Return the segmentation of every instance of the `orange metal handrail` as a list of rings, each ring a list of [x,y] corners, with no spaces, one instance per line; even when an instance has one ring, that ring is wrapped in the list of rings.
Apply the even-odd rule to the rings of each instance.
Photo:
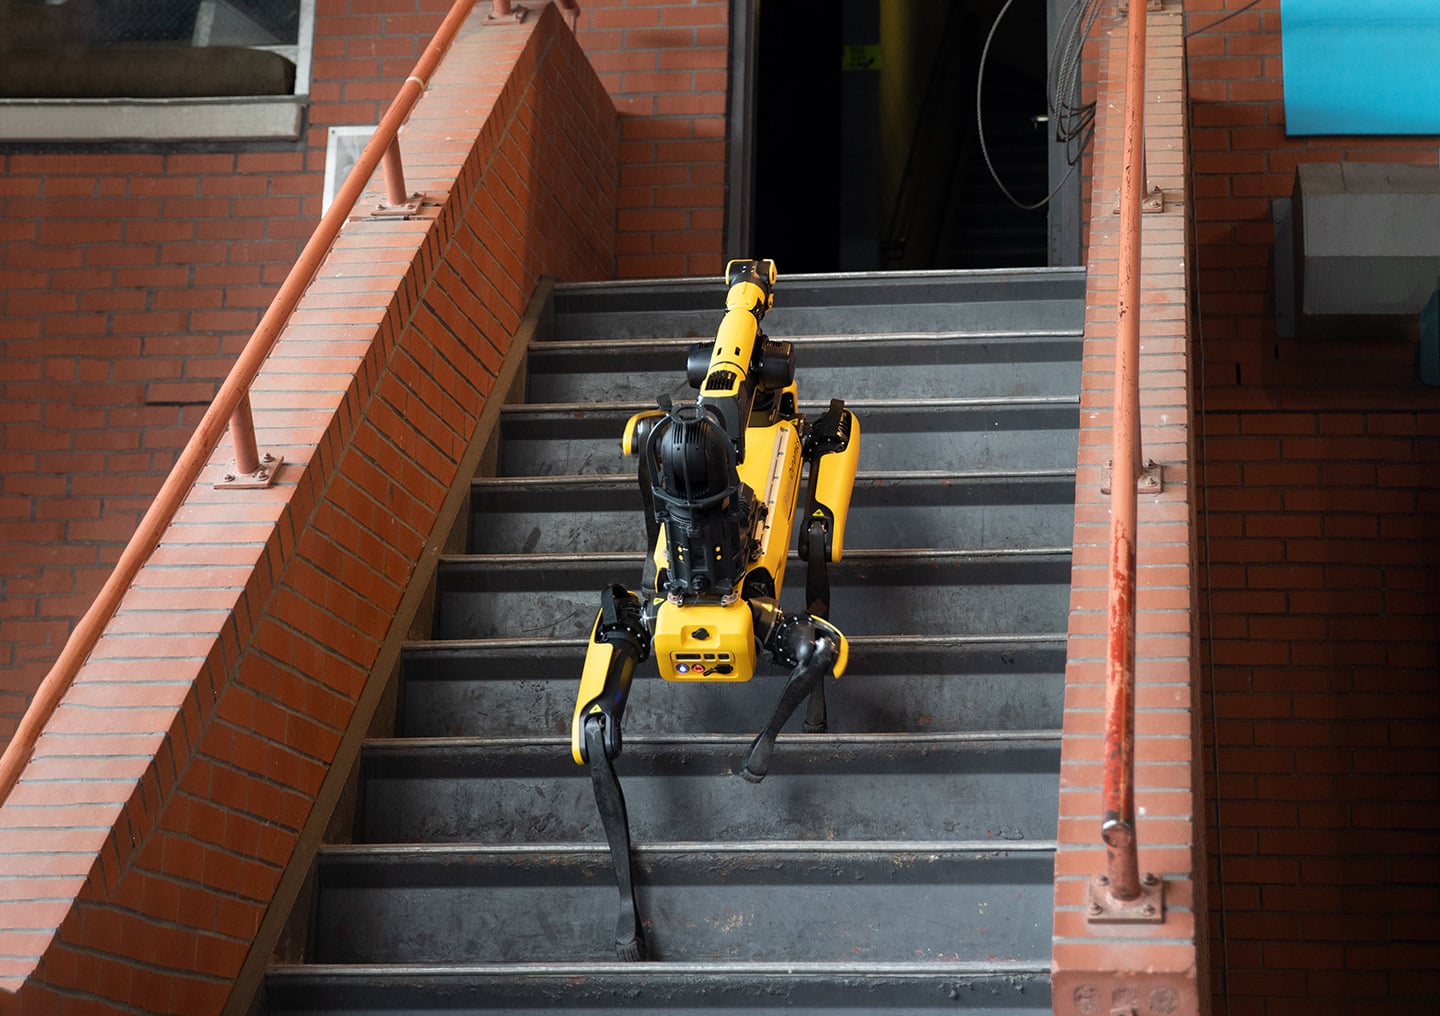
[[[1141,246],[1141,203],[1145,194],[1144,167],[1144,91],[1147,4],[1132,1],[1128,11],[1127,70],[1120,217],[1111,466],[1110,539],[1102,829],[1107,856],[1107,873],[1101,881],[1113,903],[1122,908],[1142,897],[1135,830],[1134,763],[1137,484],[1142,474],[1139,389]]]
[[[257,462],[247,393],[297,304],[338,235],[381,159],[398,167],[398,133],[477,0],[457,0],[378,124],[376,131],[299,256],[139,524],[104,586],[79,622],[38,689],[0,760],[0,803],[18,781],[45,726],[96,644],[120,603],[209,460],[228,425],[237,439],[237,468]]]

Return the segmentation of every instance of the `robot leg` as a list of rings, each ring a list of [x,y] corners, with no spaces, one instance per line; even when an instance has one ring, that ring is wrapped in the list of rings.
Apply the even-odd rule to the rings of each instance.
[[[828,620],[830,607],[829,562],[840,560],[843,550],[844,532],[858,464],[859,444],[859,424],[855,415],[844,407],[843,400],[834,399],[825,413],[808,429],[804,452],[809,466],[809,489],[797,547],[798,554],[807,564],[806,599],[808,613],[814,618]],[[824,682],[817,682],[809,698],[803,729],[808,733],[822,733],[828,729]]]
[[[801,540],[801,547],[808,547],[808,554],[801,554],[807,559],[806,590],[807,610],[812,618],[828,620],[830,604],[830,587],[827,555],[825,551],[826,531],[818,522],[807,521]],[[828,725],[825,685],[823,681],[816,681],[809,696],[802,730],[806,733],[826,733]]]
[[[808,615],[790,614],[780,611],[773,601],[757,599],[751,603],[757,636],[775,661],[794,667],[768,725],[753,741],[742,767],[741,776],[749,782],[758,783],[765,777],[777,734],[801,702],[809,696],[827,674],[841,675],[848,660],[848,643],[843,634],[826,620]]]
[[[597,806],[612,856],[620,899],[620,910],[616,928],[616,953],[622,962],[645,959],[646,945],[634,890],[629,822],[624,797],[612,763],[622,749],[621,722],[636,664],[649,655],[650,639],[640,598],[614,584],[602,591],[602,606],[593,629],[572,724],[572,754],[578,764],[588,764]]]

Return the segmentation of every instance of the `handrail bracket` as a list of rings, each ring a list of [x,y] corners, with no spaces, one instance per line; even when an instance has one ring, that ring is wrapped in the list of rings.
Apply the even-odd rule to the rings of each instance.
[[[1138,467],[1135,487],[1137,494],[1158,494],[1164,491],[1164,466],[1151,460],[1146,460]],[[1102,468],[1100,493],[1107,494],[1112,493],[1113,460],[1108,460]]]
[[[1166,209],[1165,192],[1159,185],[1152,182],[1146,182],[1140,202],[1140,210],[1142,214],[1148,214],[1163,213]],[[1122,201],[1121,193],[1117,189],[1111,209],[1111,214],[1119,215],[1121,211]]]
[[[265,489],[274,485],[280,467],[284,461],[283,456],[267,453],[260,455],[258,467],[250,471],[241,471],[236,459],[231,460],[220,480],[215,482],[214,489]]]
[[[388,201],[383,201],[374,206],[367,214],[366,218],[384,218],[409,217],[418,215],[424,200],[423,193],[415,192],[402,201],[393,204]]]
[[[1088,884],[1087,903],[1087,922],[1093,924],[1163,924],[1165,917],[1164,881],[1147,872],[1140,881],[1138,895],[1132,900],[1120,900],[1113,891],[1109,877],[1104,874],[1092,876]]]

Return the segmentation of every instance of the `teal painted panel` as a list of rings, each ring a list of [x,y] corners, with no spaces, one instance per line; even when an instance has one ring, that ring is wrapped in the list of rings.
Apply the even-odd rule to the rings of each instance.
[[[1286,132],[1290,135],[1338,134],[1387,135],[1440,134],[1440,3],[1435,0],[1281,0]]]

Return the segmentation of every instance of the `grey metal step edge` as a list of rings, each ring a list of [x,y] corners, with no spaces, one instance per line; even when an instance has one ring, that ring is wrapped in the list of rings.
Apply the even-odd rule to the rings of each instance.
[[[950,562],[1066,558],[1072,555],[1071,547],[987,549],[931,549],[927,548],[861,549],[848,551],[843,560],[847,562],[888,561]],[[496,565],[556,566],[589,562],[615,562],[621,566],[642,564],[646,556],[644,552],[598,552],[511,554],[465,554],[443,555],[438,558],[441,566],[465,564],[473,566]],[[788,557],[792,564],[800,559],[793,551]]]
[[[631,849],[637,859],[700,855],[781,855],[818,858],[849,855],[923,855],[934,858],[945,856],[973,856],[979,858],[1024,854],[1033,855],[1054,854],[1059,848],[1055,840],[953,840],[739,840],[735,841],[670,841],[633,844]],[[482,856],[519,861],[542,858],[561,857],[609,862],[612,856],[607,845],[594,843],[494,844],[462,842],[456,843],[386,844],[329,844],[319,847],[316,858],[350,862],[388,863],[391,859],[440,860],[453,857]]]
[[[624,975],[650,981],[659,975],[680,976],[700,975],[804,978],[859,975],[925,979],[975,975],[1049,973],[1050,962],[999,959],[991,961],[944,961],[905,963],[892,961],[862,962],[799,961],[782,963],[709,961],[703,962],[671,961],[652,963],[587,962],[442,965],[426,964],[278,964],[270,966],[270,974],[284,977],[345,975],[359,977],[493,976],[502,977],[574,977]]]
[[[929,648],[1002,646],[1006,645],[1045,646],[1063,646],[1068,638],[1065,632],[1050,633],[1029,633],[1009,635],[859,635],[848,638],[852,646],[895,646]],[[491,639],[415,640],[403,643],[403,652],[471,652],[490,649],[499,651],[543,647],[556,649],[583,648],[589,640],[581,638],[489,638]]]
[[[890,272],[786,273],[781,264],[777,289],[785,297],[777,302],[806,306],[813,300],[824,307],[842,303],[836,296],[865,296],[864,303],[904,304],[911,290],[921,290],[925,296],[939,295],[935,289],[968,290],[978,288],[992,289],[1005,296],[1020,283],[1050,284],[1065,283],[1082,288],[1086,277],[1083,266],[902,271]],[[666,310],[723,308],[723,301],[717,301],[716,293],[723,297],[724,285],[720,275],[662,279],[564,283],[555,286],[555,304],[578,300],[636,310]],[[1053,299],[1067,299],[1057,294]],[[1083,288],[1078,297],[1083,300]]]
[[[879,471],[868,470],[856,473],[856,484],[915,483],[955,483],[1015,480],[1075,480],[1075,469],[1038,469],[1033,470],[961,471],[935,470]],[[637,483],[636,473],[586,474],[555,474],[542,476],[476,477],[471,482],[472,489],[507,488],[511,487],[540,488],[574,485],[596,486],[633,485]]]
[[[822,751],[852,747],[902,745],[907,747],[921,745],[953,747],[969,745],[991,745],[1012,742],[1030,744],[1060,742],[1061,730],[1036,730],[917,733],[780,734],[776,744],[801,746]],[[454,749],[475,748],[553,747],[558,753],[568,753],[570,738],[540,736],[532,737],[436,736],[432,737],[367,739],[363,742],[366,752],[400,751],[418,748]],[[626,748],[639,748],[643,746],[719,746],[743,749],[753,740],[753,735],[704,734],[684,735],[639,734],[625,737]]]
[[[775,337],[804,346],[824,344],[866,345],[899,342],[995,341],[1077,339],[1083,335],[1083,329],[987,329],[845,333],[788,334]],[[682,349],[706,340],[687,337],[609,338],[605,343],[606,350]],[[550,355],[559,355],[568,352],[594,352],[597,340],[567,339],[538,342],[532,346],[532,351]],[[717,321],[723,313],[723,309],[717,312]]]
[[[872,410],[956,409],[998,407],[1079,407],[1079,397],[1066,395],[1012,397],[992,396],[969,398],[879,399],[846,399],[846,407],[857,411]],[[572,413],[577,411],[614,413],[639,412],[657,408],[653,401],[611,402],[517,403],[502,407],[502,414],[511,415]],[[801,400],[798,407],[803,411],[814,412],[828,408],[829,400]]]

